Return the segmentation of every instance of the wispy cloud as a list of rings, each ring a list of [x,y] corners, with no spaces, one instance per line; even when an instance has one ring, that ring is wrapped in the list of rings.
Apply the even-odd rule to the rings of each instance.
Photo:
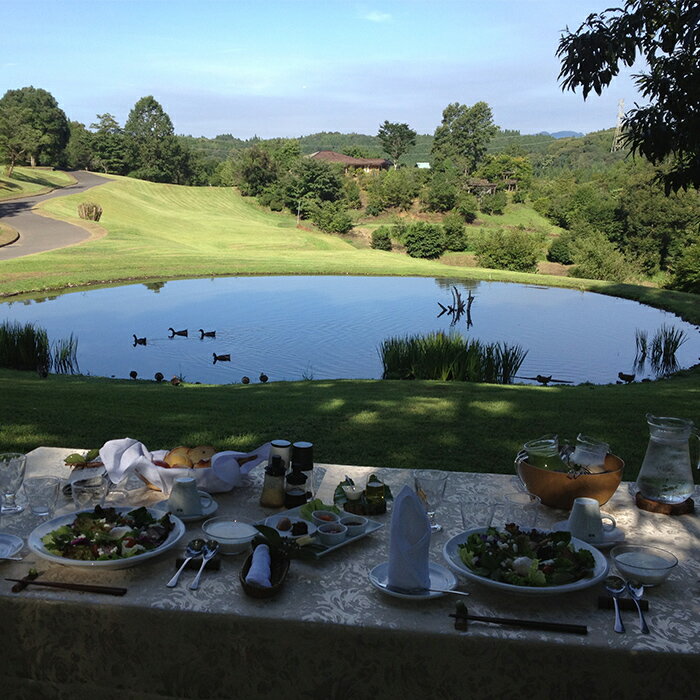
[[[377,11],[371,11],[364,14],[362,18],[372,22],[380,23],[389,21],[392,19],[392,15],[388,13]]]

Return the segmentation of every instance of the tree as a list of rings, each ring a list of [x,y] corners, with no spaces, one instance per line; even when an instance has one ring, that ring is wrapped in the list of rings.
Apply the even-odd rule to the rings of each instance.
[[[95,115],[98,121],[89,125],[93,132],[92,148],[97,166],[106,173],[125,174],[128,169],[127,162],[126,141],[123,130],[114,116],[109,113]]]
[[[399,158],[412,146],[415,145],[417,133],[413,130],[405,123],[392,123],[385,121],[379,128],[377,136],[386,152],[392,160],[396,170]]]
[[[8,90],[0,100],[0,145],[9,163],[9,173],[19,159],[28,158],[32,167],[40,163],[53,164],[59,161],[69,138],[69,125],[65,114],[59,107],[54,97],[47,91],[29,86],[15,90]]]
[[[234,162],[234,172],[236,176],[236,182],[244,196],[258,196],[277,179],[277,169],[272,157],[267,150],[257,144],[240,152]]]
[[[648,71],[634,75],[635,82],[648,104],[631,110],[623,119],[623,140],[635,154],[642,155],[655,165],[663,166],[658,175],[667,192],[700,186],[700,62],[698,58],[700,35],[700,7],[697,0],[627,0],[623,8],[613,8],[589,16],[576,32],[566,31],[559,41],[557,55],[561,61],[560,79],[563,90],[581,88],[584,100],[593,89],[599,96],[619,72],[620,64],[631,66],[639,57],[647,63]]]
[[[436,167],[441,168],[450,163],[463,175],[468,175],[473,173],[485,155],[488,144],[498,132],[498,127],[494,125],[491,109],[485,102],[477,102],[471,107],[457,103],[449,104],[443,112],[442,122],[435,132],[431,153]]]
[[[65,149],[65,164],[70,169],[91,169],[93,166],[93,153],[92,142],[94,135],[86,129],[84,125],[76,121],[71,121],[69,125],[70,129],[70,136]]]

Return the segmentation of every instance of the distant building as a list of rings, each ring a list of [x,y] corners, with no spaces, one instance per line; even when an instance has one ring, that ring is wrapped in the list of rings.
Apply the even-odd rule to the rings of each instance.
[[[379,158],[356,158],[332,151],[326,150],[322,150],[311,154],[306,157],[331,163],[338,163],[344,166],[346,172],[351,169],[362,169],[366,172],[370,172],[376,170],[387,170],[392,166],[392,162],[388,160]]]
[[[429,162],[417,162],[415,165],[416,168],[423,169],[430,169],[431,167]]]
[[[478,196],[486,194],[495,194],[498,187],[497,183],[494,183],[484,179],[470,179],[467,185],[467,189],[472,193]]]

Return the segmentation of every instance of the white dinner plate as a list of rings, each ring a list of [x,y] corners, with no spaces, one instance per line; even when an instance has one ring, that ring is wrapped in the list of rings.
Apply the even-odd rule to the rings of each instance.
[[[15,535],[0,533],[0,559],[7,557],[13,557],[23,548],[23,540]]]
[[[571,541],[576,550],[585,549],[591,552],[594,559],[594,567],[592,575],[574,582],[562,585],[537,587],[533,586],[521,586],[492,580],[476,574],[464,564],[459,555],[458,546],[466,541],[472,533],[485,533],[488,528],[482,527],[468,530],[454,536],[445,543],[443,550],[443,555],[450,568],[470,580],[494,589],[523,595],[542,596],[547,596],[571,592],[587,588],[596,584],[606,576],[608,571],[608,563],[604,555],[593,546],[572,536]]]
[[[619,527],[614,527],[613,529],[603,532],[603,539],[600,541],[589,543],[598,549],[605,550],[612,548],[614,545],[619,544],[625,541],[625,533]],[[554,524],[551,530],[565,531],[569,532],[568,523],[568,519]]]
[[[316,532],[317,528],[315,524],[300,517],[293,517],[283,512],[268,517],[265,519],[264,524],[269,527],[276,529],[280,536],[285,537],[291,537],[295,539],[312,535]],[[295,536],[291,535],[291,529],[286,531],[277,529],[277,524],[281,519],[286,517],[289,519],[293,525],[296,522],[302,522],[306,524],[308,528],[308,532],[302,535]]]
[[[91,511],[76,511],[59,516],[41,524],[32,531],[27,540],[27,544],[30,550],[48,561],[62,565],[88,568],[115,569],[130,568],[159,555],[175,546],[185,533],[185,525],[181,520],[171,514],[170,517],[174,525],[167,538],[161,545],[156,548],[128,558],[112,560],[94,561],[75,560],[63,557],[50,553],[45,547],[41,540],[47,534],[61,526],[72,523],[79,512],[93,512]],[[159,510],[150,508],[149,512],[155,518],[163,518],[163,513]],[[119,507],[115,509],[121,514],[126,513],[137,509],[132,507]]]
[[[414,600],[430,599],[443,596],[445,593],[434,591],[429,591],[418,593],[410,593],[397,591],[388,587],[388,573],[389,563],[385,562],[373,568],[369,573],[369,579],[372,585],[382,592],[390,596],[403,599]],[[441,565],[430,561],[429,565],[430,587],[449,590],[453,590],[457,585],[457,579],[450,571]]]
[[[186,523],[199,521],[212,515],[218,510],[218,503],[206,492],[201,490],[197,492],[202,496],[208,496],[211,502],[207,505],[202,504],[203,509],[201,514],[193,515],[178,515],[177,517],[181,520]],[[153,509],[161,511],[162,514],[169,512],[168,505],[168,501],[167,499],[153,505]],[[205,501],[203,497],[201,501]]]

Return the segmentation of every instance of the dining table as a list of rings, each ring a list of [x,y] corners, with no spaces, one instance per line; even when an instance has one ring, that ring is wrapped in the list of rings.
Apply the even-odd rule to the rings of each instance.
[[[623,610],[625,634],[613,631],[614,618],[601,583],[563,594],[520,595],[495,589],[459,576],[457,587],[471,596],[398,597],[371,584],[369,573],[388,560],[391,511],[369,517],[382,525],[368,535],[313,560],[293,559],[286,581],[276,596],[263,599],[246,596],[238,576],[247,554],[220,556],[218,569],[205,569],[198,591],[187,588],[196,571],[185,570],[177,587],[166,587],[188,540],[202,536],[202,521],[187,522],[184,538],[172,549],[130,568],[106,569],[62,565],[46,560],[27,547],[27,537],[48,518],[33,515],[29,509],[1,518],[0,532],[22,537],[21,561],[0,560],[0,694],[13,700],[36,699],[286,698],[334,699],[433,698],[693,698],[700,692],[700,529],[697,514],[670,516],[640,510],[634,504],[633,485],[625,480],[602,510],[614,517],[627,542],[659,546],[674,552],[679,562],[663,585],[644,589],[650,635],[640,632],[636,610]],[[442,549],[453,536],[465,529],[459,504],[469,502],[477,520],[507,493],[522,488],[515,474],[475,473],[466,464],[449,465],[446,493],[435,514],[443,529],[430,535],[430,562],[448,568]],[[396,493],[413,483],[412,470],[358,465],[316,464],[313,469],[324,470],[317,496],[330,504],[337,485],[348,476],[360,483],[374,472]],[[212,494],[221,515],[257,521],[280,511],[259,506],[264,472],[259,465],[229,492]],[[454,614],[458,600],[467,603],[469,614],[585,625],[586,635],[473,622],[464,630],[456,629]],[[62,460],[76,449],[40,446],[27,454],[26,476],[49,475],[67,478],[71,469]],[[126,587],[124,596],[32,586],[15,593],[7,578],[21,579],[35,568],[43,580]],[[122,505],[155,507],[166,496],[143,485],[109,495]],[[539,527],[548,528],[567,518],[567,512],[541,507]],[[55,516],[75,510],[67,496],[60,494]]]

